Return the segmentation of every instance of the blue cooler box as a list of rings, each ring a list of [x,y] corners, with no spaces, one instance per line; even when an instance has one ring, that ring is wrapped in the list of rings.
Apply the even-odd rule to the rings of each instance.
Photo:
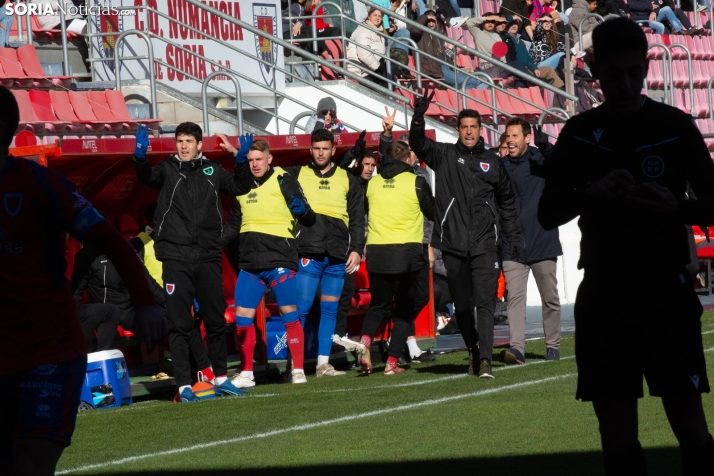
[[[87,370],[82,389],[80,409],[88,409],[110,408],[132,404],[131,385],[126,363],[122,352],[118,350],[109,350],[87,354]]]
[[[271,317],[266,321],[267,341],[267,354],[268,360],[283,360],[287,359],[288,351],[286,329],[280,317]],[[312,359],[316,358],[318,349],[317,340],[317,329],[312,326],[309,320],[305,324],[304,332],[305,350],[305,359]]]

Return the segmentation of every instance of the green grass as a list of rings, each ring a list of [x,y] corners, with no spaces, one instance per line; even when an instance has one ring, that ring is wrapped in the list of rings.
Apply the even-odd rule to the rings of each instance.
[[[575,401],[576,369],[572,336],[565,336],[561,348],[561,362],[540,363],[545,353],[543,340],[528,343],[528,365],[508,368],[495,361],[495,380],[466,377],[466,352],[441,356],[432,364],[413,365],[404,375],[385,376],[380,372],[364,377],[353,371],[342,377],[318,380],[308,376],[308,385],[260,384],[248,397],[225,398],[193,404],[176,404],[155,400],[113,410],[102,410],[79,414],[73,445],[66,450],[57,469],[61,472],[89,465],[102,465],[73,474],[143,474],[147,476],[193,474],[226,475],[238,470],[251,474],[296,474],[361,474],[379,472],[416,475],[465,472],[487,474],[576,474],[580,476],[602,474],[596,421],[591,405]],[[679,452],[658,398],[645,397],[640,404],[640,440],[645,448],[652,475],[679,475]],[[714,311],[703,316],[704,341],[705,349],[714,347]],[[704,394],[704,404],[710,426],[714,434],[714,395]],[[708,375],[714,376],[713,351],[708,352]],[[112,461],[143,455],[147,457],[108,465]],[[632,345],[623,339],[623,351]],[[205,444],[200,450],[185,448]]]

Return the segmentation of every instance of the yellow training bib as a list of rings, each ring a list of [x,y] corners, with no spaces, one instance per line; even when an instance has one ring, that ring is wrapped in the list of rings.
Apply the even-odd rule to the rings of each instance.
[[[342,220],[348,228],[349,226],[349,217],[347,207],[347,197],[349,190],[349,179],[345,170],[338,168],[331,177],[319,177],[309,166],[303,166],[300,174],[299,181],[309,204],[315,213],[321,214]]]
[[[281,191],[278,176],[286,173],[282,168],[275,167],[272,176],[258,188],[252,189],[249,193],[237,197],[241,208],[242,218],[240,233],[251,232],[256,232],[286,238],[295,238],[297,220],[292,215],[286,204],[285,199]]]
[[[402,173],[393,178],[385,179],[380,175],[373,177],[368,184],[366,195],[369,205],[369,213],[367,245],[422,243],[423,237],[423,218],[415,188],[416,174]]]

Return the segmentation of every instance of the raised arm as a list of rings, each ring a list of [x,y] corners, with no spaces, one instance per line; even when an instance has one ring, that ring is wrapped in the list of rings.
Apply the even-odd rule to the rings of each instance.
[[[234,166],[234,173],[230,174],[222,168],[218,168],[220,186],[219,184],[220,192],[235,196],[244,195],[250,191],[252,182],[252,177],[247,160],[247,156],[253,142],[253,135],[248,133],[239,137],[240,145],[240,150],[236,149],[228,140],[226,136],[220,133],[214,134],[221,139],[220,147],[225,151],[230,153],[235,157]]]
[[[162,165],[151,166],[146,156],[146,153],[149,145],[148,130],[148,126],[144,125],[139,125],[137,132],[135,150],[132,157],[135,171],[138,179],[142,184],[156,189],[160,189],[164,182],[164,176]]]
[[[357,167],[350,167],[353,161],[357,160],[364,151],[366,147],[366,142],[364,138],[366,134],[366,130],[363,130],[359,137],[356,141],[354,146],[348,150],[342,158],[338,166],[356,175],[356,171]]]
[[[438,171],[445,155],[446,155],[445,144],[441,144],[431,140],[425,136],[425,123],[424,116],[434,95],[433,90],[430,95],[428,88],[424,88],[421,92],[422,96],[418,98],[415,102],[413,114],[409,132],[409,145],[418,158],[425,162],[433,170]]]

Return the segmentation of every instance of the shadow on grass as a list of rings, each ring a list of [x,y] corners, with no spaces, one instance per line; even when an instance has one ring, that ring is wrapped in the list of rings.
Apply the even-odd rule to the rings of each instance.
[[[217,476],[241,475],[274,476],[289,474],[290,476],[351,475],[410,475],[474,474],[491,475],[520,474],[531,476],[549,476],[558,475],[599,476],[603,474],[602,457],[600,452],[580,452],[531,455],[494,458],[471,458],[411,461],[402,462],[397,459],[389,463],[372,463],[294,467],[273,467],[254,469],[229,470],[153,471],[123,472],[111,472],[112,476],[185,476],[194,475]],[[675,476],[681,474],[679,448],[657,448],[645,450],[650,476]],[[399,451],[393,450],[387,453]]]

